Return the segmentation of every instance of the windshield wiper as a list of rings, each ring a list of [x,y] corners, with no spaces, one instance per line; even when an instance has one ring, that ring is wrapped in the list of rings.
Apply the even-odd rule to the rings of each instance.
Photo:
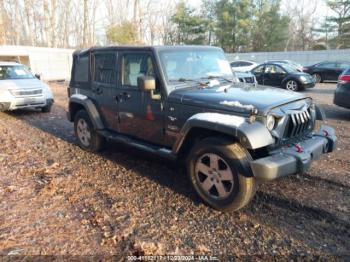
[[[235,83],[234,81],[222,76],[215,75],[211,75],[209,76],[200,78],[203,79],[210,79],[208,80],[213,79],[220,79],[231,83]]]
[[[191,82],[196,83],[203,87],[203,86],[207,86],[209,84],[198,80],[187,78],[178,78],[180,79],[175,79],[170,81],[184,82],[182,83]]]

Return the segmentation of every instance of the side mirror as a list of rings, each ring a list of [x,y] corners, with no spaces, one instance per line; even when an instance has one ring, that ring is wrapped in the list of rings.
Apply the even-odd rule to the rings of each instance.
[[[141,76],[137,78],[137,82],[138,86],[142,91],[146,92],[150,92],[151,96],[152,99],[156,100],[160,100],[161,98],[160,94],[154,94],[154,92],[156,89],[156,82],[154,77],[152,76]]]
[[[40,80],[41,79],[41,75],[39,74],[35,74],[35,77]]]

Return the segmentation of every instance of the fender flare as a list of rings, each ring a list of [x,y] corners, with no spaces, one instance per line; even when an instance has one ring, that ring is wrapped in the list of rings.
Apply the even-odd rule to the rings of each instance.
[[[326,119],[326,114],[323,108],[315,104],[316,120],[325,121]]]
[[[173,147],[173,153],[177,154],[181,148],[182,145],[189,132],[192,128],[201,128],[209,130],[216,131],[232,136],[238,139],[242,146],[248,149],[256,149],[264,147],[273,144],[275,141],[270,133],[264,125],[264,124],[256,121],[251,123],[244,117],[225,114],[219,113],[198,113],[189,118],[181,129],[179,137],[175,143]]]
[[[78,104],[84,107],[84,108],[87,112],[93,124],[95,129],[104,129],[104,126],[99,113],[95,105],[87,96],[80,94],[73,94],[69,99],[69,109],[68,118],[70,121],[74,121],[74,119],[72,119],[71,112],[71,105],[74,104]]]

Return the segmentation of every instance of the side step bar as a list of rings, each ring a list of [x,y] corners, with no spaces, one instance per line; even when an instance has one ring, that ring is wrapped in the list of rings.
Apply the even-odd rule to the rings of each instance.
[[[104,137],[108,140],[113,141],[127,145],[159,156],[162,157],[166,158],[170,160],[176,160],[177,156],[169,149],[168,148],[160,147],[144,142],[138,140],[127,136],[115,133],[105,130],[98,130],[99,134]]]

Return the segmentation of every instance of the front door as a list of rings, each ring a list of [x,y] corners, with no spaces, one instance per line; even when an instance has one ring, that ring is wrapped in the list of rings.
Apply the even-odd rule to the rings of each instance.
[[[264,84],[263,79],[264,81],[264,65],[260,65],[258,66],[252,70],[252,72],[255,76],[258,83],[258,84],[262,85]]]
[[[119,117],[119,132],[158,144],[163,143],[163,110],[161,100],[153,100],[149,92],[144,92],[140,90],[137,84],[138,77],[147,75],[156,77],[157,88],[156,92],[161,93],[161,88],[160,83],[155,65],[153,56],[151,52],[124,52],[120,54],[119,63],[121,65],[120,80],[117,89],[117,98]]]
[[[117,106],[114,94],[116,90],[117,78],[117,51],[97,51],[92,53],[91,62],[91,90],[101,116],[105,127],[112,130],[116,131],[118,127],[117,119]]]
[[[266,65],[265,69],[264,78],[264,85],[272,86],[276,87],[280,87],[281,84],[286,75],[286,73],[280,66],[271,64],[272,65]]]

